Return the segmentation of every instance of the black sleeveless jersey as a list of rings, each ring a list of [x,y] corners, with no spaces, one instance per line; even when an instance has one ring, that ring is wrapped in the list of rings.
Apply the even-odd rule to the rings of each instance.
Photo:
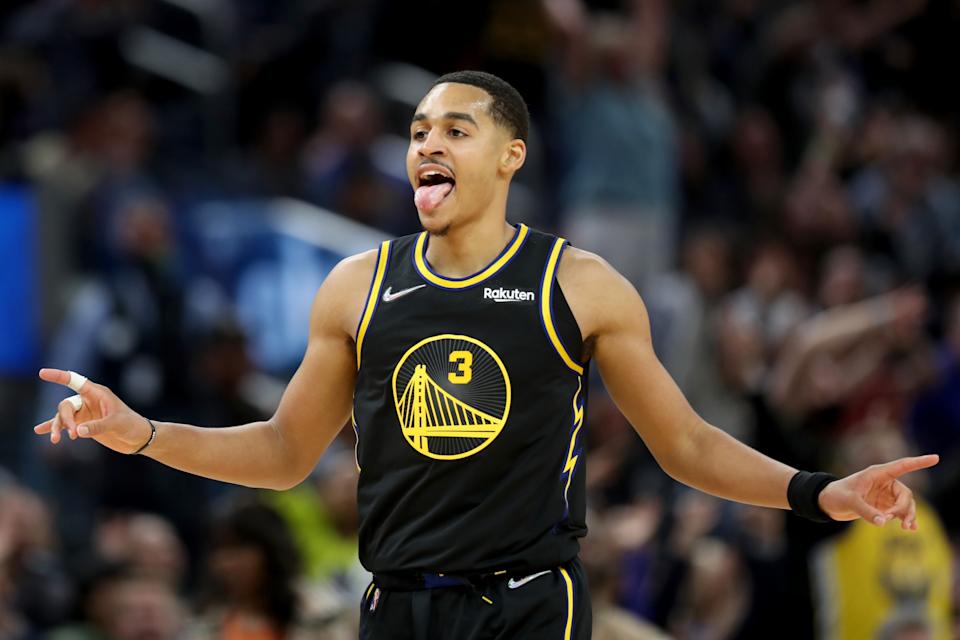
[[[585,532],[584,416],[587,391],[580,330],[554,276],[566,241],[519,225],[512,241],[487,268],[468,278],[453,279],[434,274],[424,255],[429,238],[425,232],[383,243],[357,333],[358,372],[355,391],[353,422],[357,437],[357,463],[359,467],[360,560],[372,572],[407,571],[459,573],[550,568],[574,557]]]

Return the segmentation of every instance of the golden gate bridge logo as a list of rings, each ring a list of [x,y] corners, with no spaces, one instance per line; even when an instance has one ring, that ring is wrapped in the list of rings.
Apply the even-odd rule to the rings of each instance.
[[[494,351],[477,339],[465,335],[443,334],[424,339],[409,349],[394,370],[392,386],[397,413],[404,438],[414,449],[431,458],[447,460],[469,457],[487,446],[501,433],[509,412],[511,393],[509,377],[503,363]]]

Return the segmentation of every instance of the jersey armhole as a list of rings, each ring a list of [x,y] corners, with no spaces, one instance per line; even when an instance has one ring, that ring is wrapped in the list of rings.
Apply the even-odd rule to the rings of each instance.
[[[556,351],[567,367],[578,375],[582,376],[584,371],[583,365],[573,358],[565,346],[559,333],[556,328],[554,321],[552,302],[552,294],[556,276],[556,270],[567,241],[563,238],[557,238],[554,242],[544,269],[540,289],[540,316],[542,325],[547,336]]]
[[[382,241],[378,251],[376,268],[374,272],[356,333],[356,339],[357,369],[359,370],[361,364],[362,346],[365,335],[375,312],[380,296],[380,292],[385,276],[391,250],[391,241]]]

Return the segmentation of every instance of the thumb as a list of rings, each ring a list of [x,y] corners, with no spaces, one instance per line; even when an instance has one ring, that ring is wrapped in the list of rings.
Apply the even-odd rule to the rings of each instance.
[[[90,421],[77,426],[77,434],[81,437],[94,437],[102,434],[108,431],[110,417]]]

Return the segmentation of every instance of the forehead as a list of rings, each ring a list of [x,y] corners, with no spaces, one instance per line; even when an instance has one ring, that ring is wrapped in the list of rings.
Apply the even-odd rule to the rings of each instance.
[[[489,109],[492,99],[490,95],[483,89],[471,85],[456,83],[445,83],[436,86],[422,99],[416,110],[416,114],[422,114],[431,119],[438,118],[449,112],[457,112],[469,114],[479,122],[481,118],[489,118]]]

